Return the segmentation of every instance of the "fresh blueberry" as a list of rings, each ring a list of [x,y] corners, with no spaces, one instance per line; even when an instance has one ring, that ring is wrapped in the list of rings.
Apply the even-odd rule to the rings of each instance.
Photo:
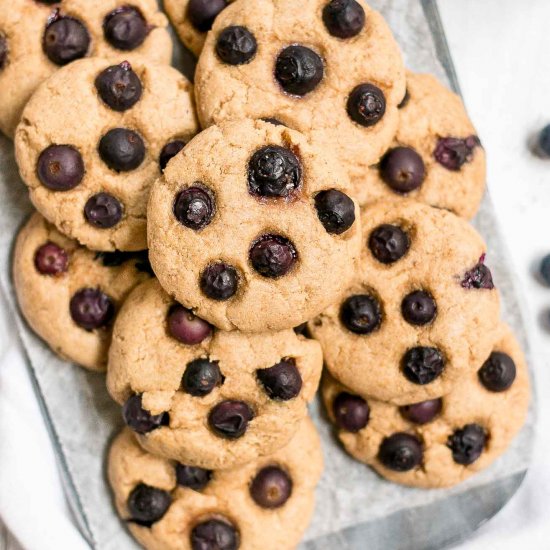
[[[84,209],[84,214],[88,223],[100,229],[106,229],[111,228],[118,224],[122,218],[123,212],[123,207],[119,200],[115,197],[107,193],[102,192],[90,197],[86,203]]]
[[[259,380],[270,398],[285,401],[292,399],[299,395],[302,387],[302,377],[296,365],[295,359],[291,358],[286,358],[275,365],[265,369],[259,369],[256,373]]]
[[[38,248],[35,253],[34,260],[34,264],[38,272],[44,275],[58,276],[66,272],[68,268],[69,258],[67,253],[64,249],[52,242],[47,242]]]
[[[144,409],[142,405],[142,395],[136,394],[130,397],[123,405],[122,413],[124,421],[133,431],[139,434],[145,434],[169,424],[169,415],[165,412],[155,415]]]
[[[391,264],[402,258],[407,252],[410,246],[410,241],[407,233],[397,226],[388,224],[383,224],[373,230],[369,238],[369,248],[376,259],[383,264]]]
[[[186,345],[195,345],[200,343],[212,334],[212,326],[202,319],[196,316],[189,310],[178,304],[170,308],[167,319],[168,332],[172,337]]]
[[[267,466],[260,470],[252,481],[250,487],[250,494],[257,505],[263,508],[270,509],[279,508],[285,504],[291,496],[293,483],[291,478],[284,470],[277,466]]]
[[[194,186],[185,189],[179,192],[174,202],[173,211],[176,218],[182,225],[196,231],[202,229],[211,223],[215,213],[215,200],[211,192],[202,187]]]
[[[347,111],[350,118],[359,125],[366,127],[370,127],[375,125],[381,120],[385,113],[386,107],[386,102],[384,94],[380,88],[371,84],[360,84],[351,93],[348,98],[347,105]]]
[[[291,45],[282,50],[277,57],[275,68],[275,78],[286,93],[298,96],[303,96],[311,92],[316,88],[323,78],[324,74],[324,67],[323,62],[318,54],[309,48],[299,45]]]
[[[404,375],[410,382],[420,385],[425,385],[432,382],[442,374],[445,366],[445,359],[441,351],[433,347],[415,347],[408,350],[403,357],[402,367]]]
[[[144,41],[148,34],[149,30],[147,23],[141,12],[137,8],[129,6],[123,6],[116,9],[107,15],[103,23],[104,37],[114,48],[127,51],[132,50],[140,46]]]
[[[61,17],[57,9],[54,15],[50,18],[43,37],[43,49],[47,57],[55,64],[61,66],[65,65],[77,59],[82,58],[87,54],[91,41],[89,33],[83,23],[76,19],[71,17]]]
[[[198,467],[183,465],[178,463],[176,466],[176,478],[178,485],[189,488],[196,491],[202,490],[209,482],[212,476],[212,471]]]
[[[430,422],[437,416],[438,416],[442,409],[442,399],[438,398],[400,407],[400,411],[403,417],[416,424],[425,424]]]
[[[368,423],[370,415],[370,409],[368,404],[362,397],[345,392],[341,392],[335,399],[333,403],[333,412],[337,426],[347,431],[355,433],[366,427]]]
[[[237,439],[241,437],[245,434],[249,423],[253,418],[254,414],[250,406],[243,401],[227,400],[219,403],[211,410],[208,419],[209,424],[211,428],[218,436],[230,439]]]
[[[188,363],[182,379],[182,387],[185,392],[193,396],[200,397],[207,395],[213,391],[215,387],[220,386],[223,382],[224,378],[220,370],[218,361],[213,361],[203,358],[199,358]]]
[[[409,471],[415,468],[421,464],[423,454],[421,442],[415,437],[406,433],[396,433],[384,439],[379,449],[378,457],[384,466],[394,471],[401,472]]]
[[[237,550],[240,546],[240,537],[238,531],[228,519],[210,519],[196,524],[193,528],[191,534],[191,546],[192,550]]]
[[[120,64],[111,66],[100,73],[95,80],[95,86],[103,102],[114,111],[121,112],[128,110],[138,102],[142,94],[142,85],[138,76],[132,69],[130,64],[126,61]]]
[[[247,28],[240,26],[231,26],[224,29],[218,37],[216,45],[216,52],[221,61],[230,65],[242,65],[250,62],[255,56],[257,49],[257,43],[255,37]]]
[[[487,438],[486,432],[480,425],[473,423],[464,426],[463,428],[455,430],[453,434],[448,438],[447,445],[452,451],[453,460],[457,463],[463,465],[469,465],[475,462],[480,456],[484,450]]]
[[[140,135],[134,131],[123,128],[115,128],[110,130],[101,138],[98,149],[101,158],[110,169],[119,172],[131,171],[139,167],[142,163],[145,157],[145,145]]]
[[[349,196],[342,192],[335,189],[322,191],[315,196],[315,205],[318,217],[328,233],[340,235],[349,229],[355,221],[355,206],[353,201]]]
[[[234,296],[238,288],[239,278],[235,268],[222,262],[218,262],[207,266],[202,273],[200,283],[202,292],[208,297],[214,300],[220,301],[224,301]]]
[[[68,191],[74,188],[80,184],[84,176],[85,170],[82,157],[78,150],[69,145],[51,145],[42,151],[38,159],[37,166],[37,174],[39,179],[44,186],[53,191]]]
[[[348,298],[343,302],[340,311],[340,318],[345,327],[352,332],[363,335],[368,334],[378,329],[382,321],[382,310],[379,302],[373,295],[355,295]]]
[[[379,168],[380,175],[384,182],[394,191],[398,193],[405,194],[417,189],[421,186],[425,178],[425,166],[421,156],[412,148],[408,147],[396,147],[388,151],[381,160]]]
[[[149,527],[163,517],[172,503],[172,498],[169,492],[141,483],[133,489],[128,498],[127,505],[131,517],[130,521],[145,527]]]
[[[488,390],[492,392],[501,392],[505,391],[511,387],[516,377],[516,366],[513,360],[508,354],[501,352],[493,352],[478,371],[478,377],[482,385]]]
[[[365,25],[365,13],[363,7],[355,0],[332,0],[325,5],[323,12],[323,21],[329,33],[333,36],[344,39],[352,38],[361,32]]]
[[[402,302],[401,307],[402,314],[406,321],[411,324],[420,326],[432,322],[436,315],[437,311],[437,305],[431,294],[425,291],[419,290],[412,292],[405,297]]]
[[[70,313],[73,320],[79,327],[89,331],[104,327],[114,318],[115,308],[113,300],[107,295],[98,289],[94,288],[84,288],[77,291],[72,297],[70,301]]]
[[[193,27],[200,32],[206,32],[211,29],[215,19],[220,12],[227,7],[228,4],[226,0],[190,0],[187,9],[187,15]]]

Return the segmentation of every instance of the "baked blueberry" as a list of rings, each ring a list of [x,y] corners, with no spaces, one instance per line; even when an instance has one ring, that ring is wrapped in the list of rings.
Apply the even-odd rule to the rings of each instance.
[[[261,275],[268,278],[277,278],[287,274],[292,268],[297,260],[298,254],[292,242],[288,239],[279,235],[263,235],[253,244],[249,252],[249,259],[254,269]]]
[[[270,398],[285,401],[295,398],[300,393],[302,386],[302,379],[294,358],[286,358],[275,365],[265,369],[259,369],[256,373],[259,380]]]
[[[287,198],[301,185],[302,177],[302,170],[300,162],[296,155],[288,149],[277,145],[270,145],[257,150],[249,161],[248,170],[248,180],[249,190],[252,194],[264,197],[280,197]]]
[[[278,508],[284,505],[291,496],[293,483],[288,473],[278,466],[267,466],[260,470],[252,481],[250,487],[250,494],[257,505],[263,508],[272,509]]]
[[[159,158],[159,166],[161,171],[164,171],[169,161],[181,151],[185,147],[186,143],[182,140],[174,140],[169,142],[165,145],[161,151]]]
[[[84,288],[77,291],[72,297],[70,301],[70,313],[73,320],[78,326],[86,330],[92,330],[104,327],[114,318],[115,306],[113,300],[107,295],[98,289],[92,288]]]
[[[240,65],[248,63],[254,58],[257,50],[257,43],[255,37],[247,28],[240,26],[231,26],[224,29],[218,37],[216,44],[216,52],[221,61],[230,65]]]
[[[248,424],[254,417],[254,413],[248,404],[242,401],[232,400],[227,400],[219,403],[211,410],[208,419],[209,424],[211,428],[217,435],[230,439],[237,439],[243,436],[247,430]]]
[[[106,229],[111,228],[118,224],[122,217],[123,212],[123,208],[119,200],[110,194],[101,192],[89,198],[84,207],[84,214],[87,222],[96,227],[102,229]]]
[[[381,120],[385,113],[386,107],[386,102],[384,94],[381,89],[374,85],[370,84],[361,84],[354,88],[348,98],[347,105],[347,112],[350,118],[359,125],[366,127],[370,127],[375,125]]]
[[[195,29],[201,32],[206,32],[210,30],[216,17],[222,10],[226,8],[228,4],[226,0],[190,0],[187,9],[187,16]]]
[[[405,376],[410,382],[420,385],[425,385],[431,383],[442,374],[445,366],[445,359],[441,351],[433,347],[420,347],[410,348],[405,354],[403,358],[402,365],[403,372]]]
[[[212,392],[214,388],[221,385],[224,379],[219,367],[218,361],[213,361],[203,358],[199,358],[188,363],[182,379],[182,387],[185,392],[193,396],[200,397],[204,396]]]
[[[500,392],[505,391],[511,387],[516,377],[516,366],[512,358],[504,352],[492,352],[478,372],[478,377],[483,386],[488,390],[492,392]]]
[[[240,546],[240,537],[236,528],[226,519],[212,519],[196,524],[191,533],[191,546],[192,550],[237,550]]]
[[[382,310],[379,302],[374,296],[365,294],[363,295],[355,295],[348,298],[343,302],[340,311],[340,318],[345,327],[352,332],[363,335],[368,334],[379,328],[382,321]]]
[[[133,431],[139,434],[144,434],[169,424],[169,415],[165,412],[155,415],[153,415],[142,407],[142,395],[136,394],[130,397],[124,404],[122,409],[122,413],[124,421]]]
[[[0,70],[2,70],[6,64],[8,51],[8,45],[6,37],[2,34],[0,32]]]
[[[114,65],[107,68],[98,75],[95,81],[95,86],[99,95],[105,104],[115,111],[122,112],[131,108],[138,102],[142,94],[142,85],[138,76],[132,69],[130,65],[126,60],[118,65]]]
[[[208,265],[202,273],[200,283],[202,292],[210,298],[219,301],[224,301],[229,299],[237,292],[239,279],[237,272],[234,267],[223,262],[219,262]]]
[[[397,147],[390,150],[385,154],[380,163],[379,170],[380,175],[384,182],[394,191],[398,193],[405,194],[417,189],[421,186],[425,178],[425,166],[421,156],[412,147]]]
[[[410,241],[408,235],[404,230],[397,226],[388,224],[383,224],[373,230],[369,238],[369,248],[376,259],[382,263],[387,264],[393,263],[402,258],[406,253],[410,246]]]
[[[344,193],[335,189],[322,191],[315,196],[315,205],[319,219],[329,234],[342,234],[352,226],[355,221],[355,206],[351,198]]]
[[[453,434],[448,438],[447,445],[452,451],[453,460],[457,463],[463,465],[469,465],[475,462],[481,455],[485,447],[487,435],[484,429],[479,424],[472,423],[464,426],[463,428],[455,430]]]
[[[85,170],[83,160],[79,151],[75,148],[69,145],[51,145],[42,151],[38,159],[37,166],[37,175],[40,181],[44,186],[53,191],[68,191],[80,184],[84,176]]]
[[[142,526],[149,527],[163,517],[172,503],[172,498],[169,492],[141,483],[133,489],[128,498],[127,505],[131,517],[130,521],[138,524]]]
[[[194,230],[198,230],[202,229],[211,223],[215,213],[215,201],[211,192],[202,187],[195,185],[179,192],[175,199],[173,209],[176,219],[184,226]]]
[[[115,128],[110,130],[101,138],[98,149],[100,156],[110,169],[119,172],[130,171],[139,167],[145,158],[145,145],[140,135],[134,131],[123,128]]]
[[[44,275],[58,276],[66,272],[68,268],[69,258],[66,250],[52,242],[47,242],[38,248],[35,253],[34,260],[34,264],[38,272]]]
[[[313,91],[321,81],[324,75],[324,67],[323,62],[319,55],[309,48],[299,45],[291,45],[282,50],[278,55],[275,66],[275,77],[283,90],[287,93],[292,95],[303,96]]]
[[[542,278],[546,285],[550,286],[550,254],[543,258],[541,262],[539,271]]]
[[[365,25],[365,15],[364,10],[360,4],[355,0],[332,0],[326,4],[323,10],[323,21],[329,33],[333,36],[345,39],[353,37],[360,33]]]
[[[473,135],[466,138],[459,138],[451,137],[439,138],[434,152],[434,156],[437,162],[449,170],[454,171],[460,170],[465,163],[470,162],[473,158],[475,148],[481,145],[478,137]]]
[[[367,402],[362,397],[345,392],[341,392],[335,399],[333,403],[333,412],[337,426],[347,431],[355,433],[366,427],[368,423],[370,415],[370,409]]]
[[[178,463],[176,466],[176,478],[178,485],[198,491],[202,490],[209,482],[212,476],[212,471],[198,467],[183,465]]]
[[[420,290],[412,292],[405,297],[402,302],[401,307],[402,314],[406,321],[411,324],[420,326],[432,322],[436,316],[437,312],[437,305],[431,294],[425,291]]]
[[[442,399],[438,398],[400,407],[400,411],[403,417],[413,423],[422,425],[431,422],[435,417],[439,415],[442,409]]]
[[[378,458],[385,467],[394,471],[401,472],[410,471],[421,464],[423,454],[421,442],[415,437],[406,433],[396,433],[384,439],[379,449]]]
[[[494,289],[494,285],[490,269],[484,264],[485,254],[483,254],[476,265],[470,270],[466,272],[461,283],[462,287],[468,289]]]
[[[405,107],[406,107],[410,100],[410,94],[407,88],[405,91],[405,94],[398,106],[398,109],[402,109]]]
[[[130,6],[124,6],[114,10],[106,16],[103,24],[103,28],[105,39],[115,48],[126,51],[135,49],[143,43],[149,31],[147,23],[141,12],[137,8]]]
[[[212,334],[212,326],[202,319],[196,316],[189,310],[178,304],[176,304],[170,308],[167,319],[167,323],[168,333],[174,338],[186,345],[195,345],[200,343]]]
[[[90,36],[86,28],[83,23],[76,19],[71,17],[59,16],[59,10],[56,10],[55,14],[50,18],[43,37],[43,49],[47,57],[54,63],[61,66],[65,65],[77,59],[82,58],[87,54],[90,44]]]

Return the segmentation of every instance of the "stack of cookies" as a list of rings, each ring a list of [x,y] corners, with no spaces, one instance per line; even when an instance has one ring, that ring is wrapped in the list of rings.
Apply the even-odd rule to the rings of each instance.
[[[14,259],[14,279],[21,310],[34,330],[60,355],[87,368],[107,372],[107,390],[121,406],[126,427],[113,441],[107,469],[118,511],[138,541],[148,549],[277,550],[297,547],[313,512],[315,487],[323,470],[320,441],[306,408],[318,390],[324,359],[323,400],[347,452],[392,481],[421,487],[449,487],[483,468],[506,449],[524,421],[529,399],[528,368],[513,334],[500,320],[499,295],[485,261],[487,246],[467,221],[476,213],[484,191],[485,155],[460,99],[431,76],[406,72],[397,44],[383,18],[362,0],[302,0],[298,11],[295,0],[165,0],[165,7],[183,43],[199,57],[193,86],[167,62],[172,54],[166,19],[153,0],[65,0],[57,1],[12,0],[9,10],[0,10],[0,129],[15,139],[16,161],[37,211],[18,235]]]

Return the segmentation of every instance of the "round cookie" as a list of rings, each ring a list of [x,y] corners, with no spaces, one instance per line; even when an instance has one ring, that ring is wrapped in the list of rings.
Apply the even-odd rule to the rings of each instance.
[[[477,369],[457,384],[450,393],[442,398],[401,407],[370,399],[366,401],[328,376],[323,381],[323,395],[330,419],[337,425],[339,437],[350,455],[371,466],[384,477],[394,482],[417,487],[447,487],[459,483],[488,466],[507,449],[525,421],[530,397],[529,378],[524,356],[518,343],[508,327],[502,324],[491,352],[481,363],[476,364]]]
[[[181,465],[147,453],[137,444],[128,428],[121,432],[113,443],[109,454],[108,477],[114,493],[117,510],[136,539],[148,550],[202,550],[208,548],[282,550],[296,548],[313,514],[315,496],[314,491],[323,470],[323,459],[319,436],[310,418],[304,418],[298,431],[288,445],[269,456],[229,470],[208,471]],[[212,546],[212,538],[218,532],[218,546]]]
[[[35,89],[61,66],[83,57],[108,57],[123,53],[127,60],[136,54],[143,56],[152,62],[166,64],[170,63],[172,52],[172,43],[167,30],[168,20],[159,10],[156,0],[63,0],[56,2],[41,0],[12,0],[0,12],[0,130],[9,137],[13,136],[25,105]]]
[[[57,354],[91,370],[105,370],[111,337],[112,322],[117,310],[133,287],[149,278],[151,272],[146,253],[96,253],[88,250],[62,235],[36,212],[21,230],[16,241],[13,264],[13,278],[20,308],[29,325]]]
[[[303,135],[287,128],[262,121],[243,120],[225,123],[209,128],[197,136],[174,158],[152,190],[148,210],[148,238],[152,266],[162,286],[181,303],[221,329],[254,332],[292,328],[313,317],[338,298],[351,278],[360,247],[359,211],[354,202],[345,194],[348,182],[346,175],[326,150],[311,146]]]
[[[22,178],[29,187],[31,200],[39,211],[62,232],[94,250],[141,250],[146,248],[146,209],[150,187],[167,161],[165,146],[186,143],[197,131],[191,84],[176,69],[163,65],[152,65],[144,59],[128,64],[122,56],[114,60],[94,58],[77,61],[58,71],[40,86],[27,105],[15,137],[16,157]]]
[[[123,416],[127,424],[135,431],[142,446],[157,455],[178,460],[189,465],[212,469],[229,468],[271,453],[288,442],[307,413],[307,403],[312,400],[318,387],[322,364],[322,355],[318,343],[296,335],[292,330],[277,333],[251,334],[218,331],[177,304],[163,290],[155,279],[136,288],[129,297],[117,318],[110,352],[107,385],[111,396],[123,406]]]
[[[361,395],[401,404],[421,401],[446,394],[478,364],[487,356],[491,348],[499,318],[499,293],[494,287],[490,270],[484,263],[486,246],[479,234],[464,220],[447,211],[408,200],[399,201],[385,200],[373,204],[362,211],[363,251],[355,282],[347,290],[343,298],[309,323],[311,334],[321,343],[327,368],[335,378]]]
[[[392,145],[377,165],[371,167],[353,182],[354,195],[362,205],[380,198],[407,197],[441,208],[449,210],[460,216],[470,219],[475,215],[481,201],[485,186],[486,167],[485,154],[460,97],[445,87],[432,75],[407,72],[407,96],[399,110],[399,125]]]
[[[164,0],[164,8],[184,45],[197,57],[201,52],[206,38],[206,34],[212,27],[214,21],[218,14],[230,4],[233,0]]]
[[[252,6],[247,0],[237,0],[220,13],[207,37],[197,68],[195,79],[198,112],[203,128],[228,119],[253,118],[275,118],[289,127],[300,131],[335,154],[353,177],[360,177],[371,164],[376,163],[390,144],[397,129],[398,117],[397,106],[405,95],[405,73],[399,49],[385,21],[362,0],[306,0],[298,4],[293,0],[257,0]]]

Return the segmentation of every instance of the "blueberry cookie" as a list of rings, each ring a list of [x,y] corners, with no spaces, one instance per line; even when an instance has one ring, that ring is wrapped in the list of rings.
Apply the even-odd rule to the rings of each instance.
[[[29,325],[59,355],[92,370],[105,370],[113,320],[119,307],[133,287],[150,278],[150,267],[145,253],[97,253],[88,250],[62,235],[36,212],[19,233],[15,248],[13,264],[13,278],[20,308]]]
[[[211,29],[214,22],[219,13],[227,7],[233,0],[164,0],[164,7],[183,44],[196,56],[198,57],[203,47],[207,32]]]
[[[313,317],[338,298],[351,278],[360,247],[359,211],[355,203],[345,192],[348,186],[347,176],[326,150],[311,146],[303,135],[293,130],[267,122],[242,120],[211,127],[197,136],[174,158],[152,190],[148,210],[148,238],[152,266],[163,288],[185,306],[221,329],[254,332],[291,328]]]
[[[486,247],[481,237],[466,221],[449,212],[412,201],[385,200],[374,204],[362,212],[363,250],[357,277],[344,296],[309,324],[312,335],[321,342],[327,367],[335,378],[361,395],[399,404],[421,401],[446,394],[489,354],[499,319],[499,295],[494,286],[490,270],[484,263]]]
[[[177,70],[168,66],[152,65],[143,59],[130,64],[121,57],[115,60],[91,59],[80,60],[58,71],[38,88],[26,107],[15,137],[16,157],[22,178],[30,189],[30,197],[37,209],[63,233],[92,249],[105,251],[120,250],[132,251],[146,249],[146,207],[151,184],[159,177],[171,154],[175,154],[197,131],[191,84]]]
[[[10,0],[9,4],[5,3],[0,11],[0,130],[12,138],[26,103],[36,88],[60,67],[82,57],[106,57],[121,54],[131,59],[134,54],[138,54],[155,63],[171,63],[172,45],[167,28],[167,18],[159,11],[156,0],[62,0],[57,2],[50,0]]]
[[[307,413],[307,405],[317,390],[322,364],[322,355],[318,343],[296,335],[292,330],[277,333],[251,334],[218,331],[171,299],[161,288],[155,279],[136,288],[128,298],[117,319],[110,351],[107,385],[112,397],[123,406],[123,419],[134,431],[143,447],[154,454],[177,460],[193,466],[215,469],[232,467],[271,453],[288,442]]]
[[[314,141],[325,146],[337,156],[352,176],[361,176],[369,166],[378,161],[393,139],[398,123],[398,105],[405,95],[405,73],[399,49],[384,19],[362,0],[258,0],[252,4],[246,0],[237,0],[220,13],[207,37],[197,68],[195,79],[199,118],[204,128],[228,119],[253,118],[274,118],[291,128],[301,131]]]
[[[450,91],[433,76],[408,72],[407,77],[407,94],[399,109],[399,125],[394,141],[379,163],[368,170],[354,181],[354,193],[361,205],[380,198],[397,197],[407,197],[452,211],[458,215],[469,219],[473,217],[479,206],[484,192],[486,169],[485,154],[460,97]]]
[[[365,400],[329,377],[323,380],[323,395],[330,419],[337,427],[339,437],[349,453],[362,462],[370,465],[385,478],[395,482],[418,487],[444,487],[457,484],[488,466],[507,449],[525,421],[530,397],[529,378],[524,356],[518,343],[508,327],[501,325],[491,352],[476,366],[476,370],[457,383],[450,393],[446,396],[399,407],[371,399]]]

